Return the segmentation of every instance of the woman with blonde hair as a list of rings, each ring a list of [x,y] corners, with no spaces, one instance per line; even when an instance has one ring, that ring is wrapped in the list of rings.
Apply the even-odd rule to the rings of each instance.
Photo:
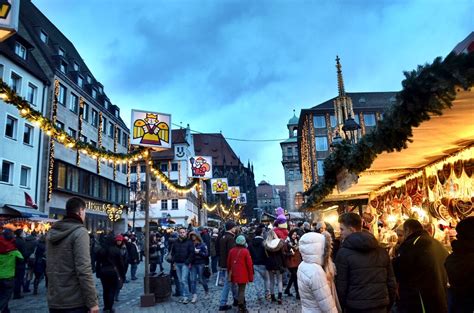
[[[334,264],[331,259],[331,252],[332,248],[331,235],[326,231],[321,234],[313,232],[305,234],[301,237],[299,244],[300,252],[303,260],[299,266],[297,274],[299,291],[300,295],[303,313],[337,313],[342,312],[338,300],[334,280],[336,273],[336,269]]]
[[[283,284],[282,275],[285,271],[284,258],[283,251],[284,241],[278,237],[274,230],[270,230],[267,235],[266,239],[264,243],[265,251],[268,257],[268,259],[265,266],[268,272],[268,276],[269,278],[267,282],[268,284],[267,289],[271,293],[267,299],[273,302],[277,301],[280,305],[282,304]],[[278,299],[275,298],[274,287],[276,281],[278,288]]]

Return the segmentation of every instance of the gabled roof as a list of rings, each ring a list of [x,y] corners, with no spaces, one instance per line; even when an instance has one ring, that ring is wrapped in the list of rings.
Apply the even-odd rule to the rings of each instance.
[[[237,166],[242,164],[239,159],[226,140],[222,134],[193,134],[194,146],[195,154],[205,156],[212,156],[213,160],[213,166]]]
[[[175,151],[174,147],[176,144],[180,144],[187,143],[186,138],[186,129],[172,129],[171,134],[172,132],[172,147],[173,148],[162,151],[156,152],[152,152],[152,159],[155,159],[170,160],[174,158]]]
[[[353,107],[355,110],[359,109],[378,108],[382,107],[386,107],[394,103],[396,99],[397,92],[347,92],[346,95],[352,99]],[[338,97],[335,97],[315,106],[310,109],[305,109],[305,111],[309,111],[314,110],[316,111],[321,110],[327,111],[328,110],[334,110],[334,100]]]

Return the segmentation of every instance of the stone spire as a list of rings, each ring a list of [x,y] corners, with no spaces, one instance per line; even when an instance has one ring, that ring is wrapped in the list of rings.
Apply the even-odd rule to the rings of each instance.
[[[336,59],[337,76],[338,86],[339,97],[344,97],[345,95],[344,80],[343,82],[342,69],[341,71],[342,66],[341,65],[339,56],[337,54]]]

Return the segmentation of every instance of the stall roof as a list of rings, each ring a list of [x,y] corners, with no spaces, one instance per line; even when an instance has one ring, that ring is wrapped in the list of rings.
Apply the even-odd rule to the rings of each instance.
[[[358,182],[343,192],[334,191],[332,195],[326,197],[325,201],[334,201],[367,198],[369,193],[377,190],[384,186],[400,179],[415,171],[419,170],[436,161],[452,154],[474,143],[474,93],[472,89],[467,91],[459,91],[456,96],[452,108],[444,110],[442,116],[431,116],[431,119],[423,123],[418,127],[413,129],[413,142],[409,143],[406,149],[389,153],[385,152],[377,156],[370,168],[359,174]]]
[[[1,209],[0,207],[0,214],[3,215],[8,215],[14,217],[22,217],[29,218],[33,217],[38,218],[38,217],[42,218],[46,218],[49,216],[45,213],[31,208],[30,207],[14,205],[9,204],[5,204]]]

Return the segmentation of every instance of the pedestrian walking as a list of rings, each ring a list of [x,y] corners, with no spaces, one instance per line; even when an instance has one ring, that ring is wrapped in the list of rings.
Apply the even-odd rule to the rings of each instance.
[[[204,287],[206,299],[209,291],[207,279],[203,274],[205,265],[209,264],[209,255],[206,244],[202,240],[199,234],[195,232],[190,232],[189,235],[190,240],[193,242],[194,250],[194,254],[192,259],[190,272],[191,290],[192,298],[191,303],[197,303],[197,281]]]
[[[17,248],[15,244],[14,236],[11,230],[5,229],[0,237],[0,313],[6,313],[10,312],[8,306],[9,301],[13,293],[15,285],[15,273],[18,262],[23,260],[23,256]]]
[[[22,291],[24,291],[25,282],[25,278],[27,263],[29,257],[25,241],[23,237],[23,230],[19,228],[14,231],[15,237],[15,245],[20,253],[22,254],[23,258],[16,263],[15,274],[15,285],[14,290],[13,299],[19,299],[23,298]]]
[[[136,274],[138,266],[140,262],[140,258],[139,253],[140,255],[138,244],[137,246],[137,241],[136,236],[132,235],[130,241],[129,249],[128,253],[129,261],[131,269],[131,280],[135,280],[137,279]]]
[[[106,238],[104,243],[98,252],[96,258],[96,275],[100,279],[103,289],[104,312],[110,313],[114,312],[113,305],[119,291],[123,284],[123,280],[125,275],[125,268],[123,262],[123,257],[121,254],[121,250],[120,246],[123,239],[122,235],[113,236],[113,234],[109,234]]]
[[[270,291],[270,297],[266,297],[273,302],[278,302],[279,306],[282,304],[283,282],[283,274],[285,271],[284,259],[283,252],[284,240],[280,239],[274,231],[270,230],[267,234],[267,237],[264,243],[265,250],[268,257],[266,264],[266,268],[269,276],[267,289]],[[278,298],[279,299],[275,298],[275,293],[274,291],[275,283],[277,284]]]
[[[151,235],[150,240],[149,255],[150,269],[150,273],[153,274],[155,273],[160,260],[160,251],[158,239],[155,235]]]
[[[285,260],[285,264],[290,274],[290,278],[287,285],[284,293],[289,296],[292,296],[291,292],[291,288],[293,284],[296,293],[296,297],[299,301],[300,298],[298,286],[298,282],[297,275],[298,267],[302,260],[302,258],[299,249],[299,238],[298,233],[296,227],[290,231],[284,247]]]
[[[441,313],[445,313],[448,311],[447,298],[447,274],[444,265],[448,253],[441,243],[430,236],[423,228],[422,224],[418,221],[414,219],[407,219],[403,225],[405,239],[399,248],[398,255],[394,258],[393,263],[395,273],[399,287],[399,298],[397,302],[397,309],[399,313],[416,313],[420,312]]]
[[[219,242],[219,267],[224,269],[224,285],[221,292],[221,296],[220,300],[219,311],[227,311],[233,307],[227,304],[228,296],[230,291],[232,291],[233,299],[233,305],[236,306],[239,304],[237,299],[238,295],[237,285],[232,283],[229,279],[228,275],[227,260],[229,252],[235,245],[235,238],[237,230],[236,224],[231,219],[225,223],[225,232]]]
[[[188,237],[186,228],[180,228],[178,234],[178,239],[172,245],[172,251],[171,251],[176,268],[182,299],[178,302],[185,304],[189,303],[190,299],[190,290],[188,282],[190,273],[190,270],[194,254],[194,246],[192,241]]]
[[[170,264],[170,276],[172,277],[174,285],[175,285],[175,293],[172,295],[178,297],[182,296],[180,288],[180,284],[177,273],[176,266],[172,252],[172,247],[174,243],[178,240],[178,234],[175,230],[170,236],[168,243],[169,255],[167,256],[167,260]]]
[[[25,254],[23,255],[25,259],[25,273],[23,285],[23,292],[26,293],[31,292],[30,285],[34,277],[35,254],[35,250],[37,246],[37,235],[34,231],[24,238],[24,246]]]
[[[217,267],[219,256],[217,252],[216,246],[218,245],[218,230],[219,229],[215,228],[212,230],[212,234],[210,244],[211,267],[211,269],[213,274],[214,274],[218,272]]]
[[[447,257],[445,264],[446,269],[450,286],[448,290],[448,308],[450,313],[470,313],[474,312],[474,299],[473,295],[474,285],[474,217],[471,216],[461,221],[456,227],[457,234],[456,239],[451,244],[453,253]]]
[[[266,297],[270,295],[270,293],[267,287],[269,285],[268,278],[268,271],[266,270],[267,258],[264,245],[264,239],[262,235],[263,231],[263,227],[257,227],[255,230],[255,236],[252,240],[249,245],[249,250],[251,254],[254,270],[254,284],[256,291],[257,299],[261,301]]]
[[[316,232],[311,232],[303,235],[299,243],[299,250],[303,259],[297,270],[297,277],[303,313],[315,313],[319,312],[326,313],[339,313],[337,297],[334,284],[334,277],[335,267],[331,259],[331,241],[330,236],[327,237]]]
[[[38,288],[40,283],[45,276],[46,264],[46,248],[45,235],[41,235],[39,239],[34,253],[34,284],[33,282],[34,287],[33,294],[36,295],[38,294]]]
[[[117,273],[120,275],[119,279],[119,283],[116,289],[115,290],[115,301],[119,301],[119,295],[120,291],[123,287],[123,284],[126,283],[126,276],[128,260],[128,250],[126,245],[126,241],[125,237],[119,234],[120,235],[115,236],[115,244],[118,249],[120,256],[120,261],[122,269],[122,270]],[[119,267],[115,265],[117,269]]]
[[[98,301],[91,264],[89,235],[83,223],[86,217],[85,202],[81,199],[77,197],[73,197],[66,202],[66,215],[64,219],[53,224],[46,237],[46,270],[48,282],[48,305],[51,313],[62,312],[88,312],[99,313]]]
[[[245,246],[247,246],[245,236],[240,235],[235,239],[236,246],[232,248],[229,252],[227,263],[227,267],[229,274],[229,278],[231,282],[238,285],[238,304],[239,312],[244,313],[249,311],[246,308],[245,295],[245,291],[247,283],[252,282],[254,278],[253,265],[250,253]]]
[[[386,313],[391,307],[394,300],[396,289],[396,284],[392,266],[387,251],[379,246],[378,242],[374,236],[368,231],[362,231],[362,221],[360,215],[353,213],[344,213],[339,218],[341,232],[342,244],[337,254],[335,263],[337,271],[336,280],[336,285],[338,297],[343,311],[349,313],[355,312]]]

